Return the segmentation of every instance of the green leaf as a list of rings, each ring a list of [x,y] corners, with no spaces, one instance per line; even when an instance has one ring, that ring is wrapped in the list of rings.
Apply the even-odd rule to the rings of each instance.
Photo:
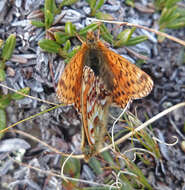
[[[146,179],[144,175],[140,169],[136,166],[134,162],[130,162],[130,160],[128,165],[128,162],[126,162],[128,169],[131,173],[133,173],[138,177],[135,177],[136,179],[146,187],[146,189],[151,190],[152,190],[152,188]]]
[[[163,22],[165,22],[167,16],[169,12],[169,9],[165,8],[164,7],[160,16],[159,22],[160,26]]]
[[[63,44],[69,39],[69,35],[65,33],[59,32],[54,32],[54,36],[56,40],[57,43],[62,44]]]
[[[129,6],[134,7],[134,0],[126,0],[125,3]]]
[[[91,10],[92,9],[95,9],[96,1],[97,0],[90,0],[88,1],[90,5]]]
[[[101,27],[100,28],[101,34],[104,40],[105,40],[110,43],[113,43],[113,37],[108,30],[104,24],[103,24],[99,26]]]
[[[68,35],[73,36],[75,35],[76,29],[75,25],[74,25],[70,22],[66,22],[65,27],[65,31]]]
[[[164,8],[160,17],[159,23],[161,26],[162,23],[169,22],[174,16],[177,6],[175,6],[169,9],[165,8]]]
[[[79,0],[63,0],[59,7],[62,8],[64,6],[68,6],[73,4],[77,2]]]
[[[44,9],[46,11],[48,11],[49,9],[50,13],[54,13],[54,7],[55,9],[54,4],[55,6],[54,0],[45,0]]]
[[[122,185],[121,190],[134,190],[136,189],[132,187],[134,187],[133,179],[132,181],[129,181],[129,179],[127,175],[121,174],[119,178],[120,178],[120,181]]]
[[[100,162],[94,157],[93,157],[89,160],[88,164],[93,170],[96,174],[97,175],[99,175],[103,173],[103,170]]]
[[[11,34],[6,41],[2,51],[2,56],[1,56],[4,62],[5,61],[6,61],[10,59],[14,50],[16,42],[16,38],[14,34]]]
[[[105,151],[101,153],[102,156],[104,160],[108,163],[109,163],[109,165],[113,166],[111,167],[116,167],[115,163],[111,155],[108,151]]]
[[[125,45],[128,46],[132,46],[142,42],[149,39],[148,38],[147,36],[136,36],[138,37],[134,37],[129,40]]]
[[[0,109],[0,130],[2,130],[6,128],[6,113],[4,109]],[[0,140],[2,138],[4,134],[0,132]]]
[[[185,27],[185,17],[181,18],[179,18],[174,21],[171,23],[167,24],[167,26],[165,27],[172,29],[179,29]]]
[[[52,25],[54,18],[55,12],[57,12],[57,10],[56,5],[54,0],[45,0],[44,9],[45,23],[45,27],[46,29],[50,28],[51,24]]]
[[[65,164],[64,169],[64,175],[66,175],[66,174],[70,176],[71,177],[75,178],[79,178],[80,176],[80,171],[81,167],[80,162],[78,159],[70,158],[69,158]],[[70,186],[71,188],[71,184],[75,185],[79,182],[75,181],[70,181],[72,182],[68,183],[65,181],[64,180],[63,184],[66,190],[67,189],[71,189]],[[61,165],[63,165],[65,160],[66,160],[66,157],[62,157],[61,160]]]
[[[14,100],[19,100],[24,98],[26,96],[16,93],[16,92],[12,94],[11,95],[11,99]],[[17,91],[20,92],[24,94],[28,95],[30,91],[30,89],[31,88],[27,87],[19,90]]]
[[[155,6],[157,10],[161,10],[163,7],[164,9],[165,3],[166,0],[155,0],[154,3]]]
[[[171,8],[176,5],[177,1],[178,2],[182,0],[155,0],[154,3],[157,10],[162,10],[164,8]]]
[[[185,13],[184,9],[178,8],[177,4],[176,6],[177,0],[168,0],[166,3],[167,7],[166,5],[165,8],[163,8],[161,16],[159,22],[160,30],[163,30],[165,28],[177,29],[183,27],[184,27],[185,24],[184,23]],[[173,6],[170,5],[173,4]],[[160,38],[162,39],[161,36]]]
[[[167,0],[165,4],[166,9],[167,8],[170,8],[174,6],[177,2],[182,1],[180,0]]]
[[[52,25],[54,18],[53,14],[48,10],[46,10],[45,13],[45,25],[46,29],[50,28],[51,24]]]
[[[32,20],[31,23],[33,25],[37,27],[44,27],[45,25],[46,24],[41,21]]]
[[[166,21],[166,23],[170,23],[177,19],[180,15],[181,14],[177,12],[175,8],[173,11],[168,17]]]
[[[0,82],[4,81],[6,76],[4,69],[0,69]]]
[[[120,47],[126,44],[129,40],[130,39],[133,32],[133,30],[131,29],[125,29],[125,30],[119,33],[117,37],[118,40],[114,43],[115,48],[116,47]]]
[[[100,24],[98,23],[93,23],[89,25],[79,31],[79,35],[86,35],[89,30],[93,31],[97,29],[98,28]]]
[[[63,48],[64,51],[68,52],[71,46],[70,40],[67,40]]]
[[[61,56],[66,58],[65,61],[65,63],[68,63],[73,56],[80,50],[80,46],[76,46],[72,51],[68,52],[64,51],[58,54],[62,55]]]
[[[180,13],[180,17],[185,17],[185,13],[184,8],[179,8],[179,6],[176,10],[176,12]]]
[[[52,53],[59,53],[59,52],[61,49],[60,45],[55,42],[55,41],[47,39],[43,39],[38,42],[40,43],[38,43],[41,48],[46,51]]]
[[[104,3],[104,0],[99,0],[96,4],[95,10],[96,9],[97,10],[101,8],[101,7]]]
[[[158,35],[157,38],[158,42],[161,43],[164,41],[165,37],[163,36]],[[159,31],[164,32],[165,32],[164,29]]]
[[[11,100],[11,95],[9,94],[5,95],[2,95],[0,98],[0,109],[4,109],[5,108],[10,104]]]
[[[96,18],[104,20],[114,20],[114,18],[109,14],[100,12],[99,10],[95,15]]]
[[[77,159],[73,158],[69,158],[67,162],[65,163],[64,170],[64,174],[67,174],[73,177],[79,177],[80,175],[80,168],[81,170],[80,161]],[[62,157],[61,160],[61,164],[63,164],[66,159],[66,157]]]
[[[91,16],[95,16],[97,10],[101,8],[101,7],[104,3],[104,0],[92,0],[90,1],[86,1],[89,3],[91,10]]]

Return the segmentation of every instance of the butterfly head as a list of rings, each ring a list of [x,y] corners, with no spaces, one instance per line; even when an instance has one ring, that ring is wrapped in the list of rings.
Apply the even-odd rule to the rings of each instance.
[[[92,31],[89,31],[87,34],[86,38],[86,42],[89,48],[90,47],[92,49],[96,49],[97,44],[96,46],[98,40],[98,36],[97,38]]]

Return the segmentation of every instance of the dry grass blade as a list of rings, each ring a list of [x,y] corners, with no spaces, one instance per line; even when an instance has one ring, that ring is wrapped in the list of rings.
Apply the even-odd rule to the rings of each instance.
[[[167,34],[163,32],[161,32],[157,30],[150,28],[140,25],[126,22],[113,21],[101,20],[92,18],[88,18],[88,20],[96,22],[108,23],[122,25],[134,27],[143,29],[156,34],[167,38],[180,44],[184,46],[185,46],[185,41],[182,40]]]

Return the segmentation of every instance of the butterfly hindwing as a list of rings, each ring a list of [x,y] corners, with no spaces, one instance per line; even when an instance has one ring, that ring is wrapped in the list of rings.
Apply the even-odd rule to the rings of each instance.
[[[95,76],[94,73],[91,68],[85,66],[83,70],[82,89],[82,94],[81,98],[82,106],[82,119],[83,127],[82,135],[83,139],[82,142],[82,149],[84,153],[86,156],[86,160],[88,160],[88,157],[93,155],[97,153],[98,150],[102,147],[106,130],[107,119],[108,113],[108,109],[111,102],[111,98],[110,94],[106,89],[104,84],[100,78]]]

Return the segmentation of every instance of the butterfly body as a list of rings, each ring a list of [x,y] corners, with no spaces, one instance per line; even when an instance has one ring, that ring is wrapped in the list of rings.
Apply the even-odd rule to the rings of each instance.
[[[104,83],[107,89],[107,90],[112,91],[114,85],[113,82],[114,75],[113,74],[110,70],[107,64],[107,62],[104,58],[104,55],[102,51],[100,51],[99,46],[95,49],[89,48],[86,53],[84,59],[84,64],[92,69],[96,77],[100,77]]]

